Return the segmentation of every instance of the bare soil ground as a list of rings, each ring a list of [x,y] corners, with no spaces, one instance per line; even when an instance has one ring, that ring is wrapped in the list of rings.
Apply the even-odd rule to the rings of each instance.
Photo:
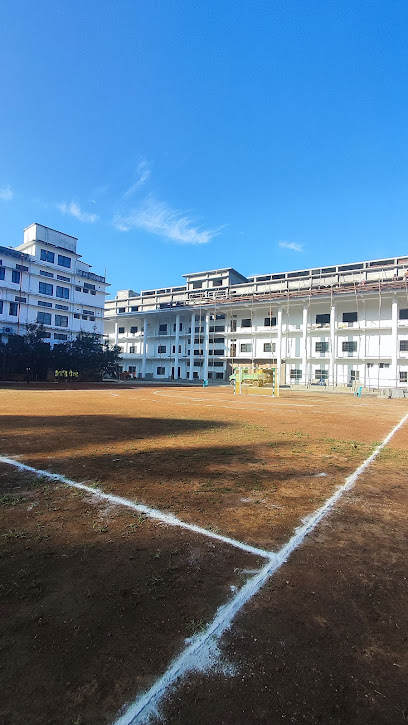
[[[0,470],[1,529],[0,546],[0,677],[2,725],[61,723],[67,725],[111,722],[120,707],[150,685],[189,637],[211,619],[216,609],[259,563],[256,557],[182,530],[169,528],[117,507],[109,507],[89,496],[1,465]],[[408,409],[404,401],[288,392],[277,400],[233,396],[231,389],[131,388],[96,388],[88,390],[40,389],[0,390],[0,453],[176,514],[183,519],[264,548],[279,549],[306,515],[317,509],[385,436]],[[191,677],[167,705],[167,722],[233,723],[318,722],[401,722],[408,717],[408,706],[402,686],[407,635],[403,587],[406,583],[403,517],[407,515],[407,434],[403,429],[346,500],[243,611],[225,642],[225,654],[238,668],[236,677]]]

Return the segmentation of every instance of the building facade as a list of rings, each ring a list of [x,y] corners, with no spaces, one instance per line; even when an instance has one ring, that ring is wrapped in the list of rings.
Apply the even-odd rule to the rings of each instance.
[[[35,223],[25,229],[23,244],[15,248],[0,246],[0,333],[3,337],[12,334],[24,334],[28,323],[42,323],[46,330],[46,335],[52,347],[55,343],[67,340],[83,331],[103,336],[103,312],[107,285],[105,277],[89,272],[91,266],[83,261],[77,251],[77,238]]]
[[[138,378],[163,380],[171,379],[226,381],[236,365],[277,365],[280,385],[325,383],[331,386],[363,385],[368,388],[408,387],[408,257],[404,257],[247,277],[230,268],[185,275],[186,285],[143,291],[123,290],[105,305],[105,334],[121,348],[122,368]]]

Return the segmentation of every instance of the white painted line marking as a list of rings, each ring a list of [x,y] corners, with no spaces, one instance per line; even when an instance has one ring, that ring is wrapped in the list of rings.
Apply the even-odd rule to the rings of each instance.
[[[0,456],[0,463],[9,464],[21,470],[29,471],[39,476],[43,476],[53,480],[59,481],[71,487],[85,491],[101,499],[106,500],[115,505],[124,506],[162,522],[168,525],[179,527],[221,542],[255,555],[268,559],[274,555],[270,552],[208,530],[199,526],[185,522],[170,514],[166,514],[156,509],[147,506],[143,504],[138,504],[128,499],[121,497],[105,493],[101,490],[82,483],[75,482],[60,474],[52,473],[48,471],[34,468],[8,457]]]
[[[196,636],[193,640],[170,665],[166,671],[147,692],[142,695],[115,721],[114,725],[135,725],[148,722],[150,718],[158,713],[158,707],[170,687],[180,678],[189,672],[203,670],[203,662],[210,663],[214,658],[217,643],[225,631],[230,627],[235,616],[242,608],[259,590],[268,579],[286,562],[289,557],[303,542],[306,536],[315,529],[320,522],[330,511],[345,492],[350,489],[408,418],[407,413],[368,458],[354,471],[328,500],[297,529],[291,538],[256,575],[250,578],[231,600],[218,609],[213,620],[202,633]]]

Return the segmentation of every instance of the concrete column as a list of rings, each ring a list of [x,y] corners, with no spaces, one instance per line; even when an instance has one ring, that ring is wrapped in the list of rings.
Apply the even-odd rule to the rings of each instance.
[[[398,316],[398,306],[396,294],[392,300],[391,329],[391,373],[390,377],[393,382],[392,385],[398,386]]]
[[[332,305],[330,312],[330,347],[329,370],[329,385],[334,386],[336,383],[335,369],[336,349],[336,310],[335,305]]]
[[[308,361],[307,350],[307,335],[308,313],[308,309],[306,306],[303,309],[302,324],[302,330],[301,353],[301,362],[303,373],[303,377],[306,385],[309,381]]]
[[[279,306],[277,314],[277,348],[276,352],[277,366],[277,375],[278,385],[286,383],[286,381],[281,381],[281,376],[282,354],[282,308]]]
[[[176,316],[176,325],[175,346],[174,369],[174,378],[177,379],[178,377],[179,355],[179,334],[180,320],[180,316],[178,313]]]
[[[195,313],[192,313],[191,320],[191,334],[190,355],[190,373],[189,377],[191,381],[193,378],[194,356],[194,334],[195,322]]]
[[[144,321],[143,332],[143,344],[142,365],[142,378],[145,378],[146,372],[146,368],[147,346],[147,320],[145,317]]]
[[[210,315],[208,312],[205,317],[204,341],[204,350],[203,373],[203,380],[208,380],[208,371],[209,349],[209,331]]]
[[[117,345],[118,345],[118,323],[119,322],[115,321],[114,326],[114,344]]]

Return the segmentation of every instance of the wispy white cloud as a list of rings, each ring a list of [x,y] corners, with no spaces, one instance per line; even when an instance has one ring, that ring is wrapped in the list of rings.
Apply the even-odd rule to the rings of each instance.
[[[116,214],[113,223],[116,228],[122,231],[128,231],[134,228],[141,229],[169,240],[176,243],[187,244],[205,244],[220,233],[221,228],[213,230],[196,226],[193,220],[183,212],[174,210],[166,203],[157,201],[149,196],[139,207],[126,214]]]
[[[13,199],[14,195],[14,193],[11,188],[9,184],[4,186],[0,187],[0,200],[5,201],[9,201]]]
[[[95,223],[98,219],[98,215],[85,212],[81,211],[79,204],[75,202],[71,202],[68,204],[65,202],[58,204],[57,206],[62,213],[70,215],[76,218],[82,222],[89,223]]]
[[[151,174],[151,166],[147,160],[143,159],[138,165],[136,171],[136,180],[123,195],[124,199],[128,198],[141,188],[147,181]]]
[[[293,251],[299,252],[303,252],[303,246],[304,245],[293,242],[281,241],[279,241],[278,246],[284,248],[289,249]]]

